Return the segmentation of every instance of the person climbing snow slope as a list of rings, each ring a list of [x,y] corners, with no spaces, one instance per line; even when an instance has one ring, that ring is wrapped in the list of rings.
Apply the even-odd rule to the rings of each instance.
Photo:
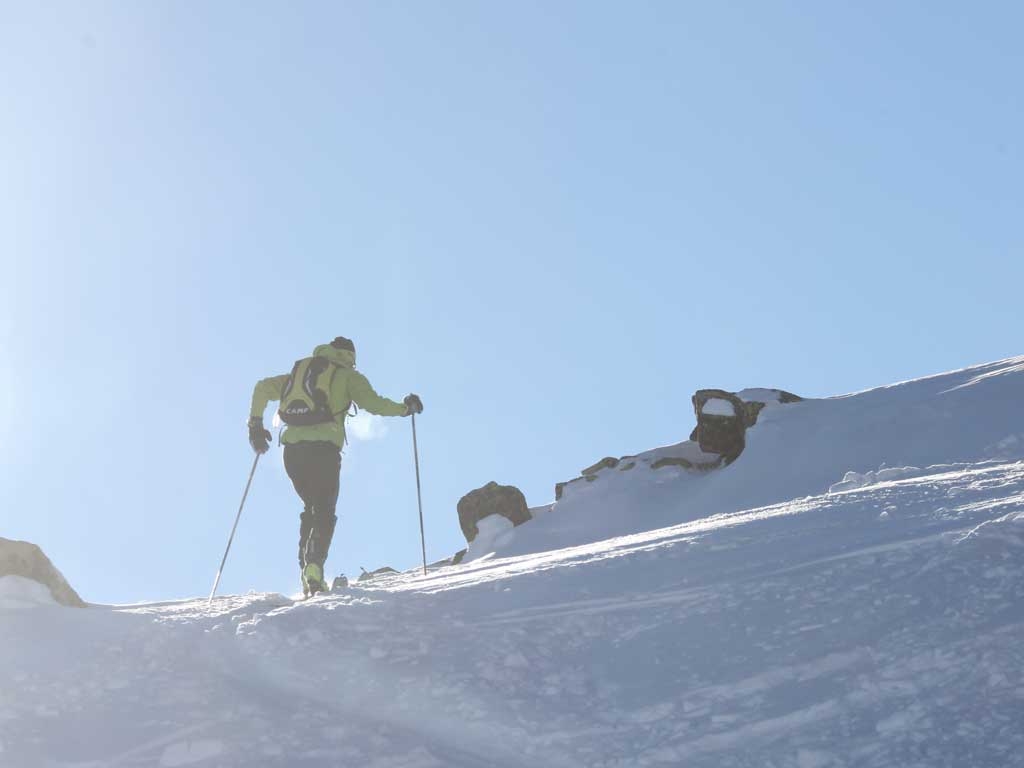
[[[338,336],[331,343],[317,346],[312,356],[298,360],[290,373],[261,379],[254,388],[248,425],[250,445],[258,453],[267,453],[272,436],[263,424],[263,414],[269,401],[280,401],[279,417],[286,426],[279,439],[284,447],[285,469],[304,505],[301,515],[298,556],[304,594],[308,596],[327,590],[323,571],[335,530],[342,448],[345,443],[345,420],[353,404],[373,414],[384,416],[407,416],[423,412],[422,400],[412,393],[401,403],[379,396],[365,376],[355,369],[355,347],[351,340]]]

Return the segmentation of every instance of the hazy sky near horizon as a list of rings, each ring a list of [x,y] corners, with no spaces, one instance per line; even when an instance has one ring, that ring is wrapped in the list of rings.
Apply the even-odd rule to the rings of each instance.
[[[426,406],[420,425],[428,556],[438,560],[463,546],[454,506],[461,494],[490,480],[519,485],[534,506],[552,500],[554,485],[595,461],[685,439],[694,423],[689,395],[699,387],[778,386],[810,397],[839,394],[1021,353],[1024,144],[1024,7],[1016,3],[907,2],[545,3],[0,2],[0,309],[1,421],[0,536],[39,542],[87,600],[123,602],[207,593],[252,460],[244,429],[252,386],[340,333],[356,339],[360,368],[383,395],[421,394]],[[364,423],[346,453],[330,572],[415,565],[419,548],[409,422]],[[221,589],[296,591],[298,504],[275,449],[260,466]]]

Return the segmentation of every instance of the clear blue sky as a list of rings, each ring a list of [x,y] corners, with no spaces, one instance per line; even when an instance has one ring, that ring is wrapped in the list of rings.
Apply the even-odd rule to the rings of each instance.
[[[0,391],[0,535],[39,542],[87,599],[112,603],[207,593],[252,460],[244,425],[253,384],[340,333],[357,341],[360,367],[379,391],[397,399],[416,390],[426,402],[420,436],[430,559],[445,557],[463,546],[454,506],[463,493],[492,479],[521,486],[532,505],[551,501],[554,485],[595,460],[685,439],[694,423],[689,398],[698,387],[776,386],[813,396],[831,395],[1021,353],[1024,228],[1024,11],[1019,3],[908,2],[897,3],[243,2],[3,3],[0,7],[0,358],[5,375]],[[414,565],[420,555],[409,422],[393,418],[385,435],[350,446],[343,471],[339,527],[328,571]],[[261,465],[223,582],[222,591],[297,590],[297,503],[276,450]]]

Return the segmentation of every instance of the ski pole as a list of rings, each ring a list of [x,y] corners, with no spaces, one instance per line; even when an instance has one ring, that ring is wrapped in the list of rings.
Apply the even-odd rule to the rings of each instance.
[[[259,459],[262,454],[257,453],[255,457],[241,501],[221,563],[216,575],[214,584],[209,597],[208,605],[211,604],[218,587],[226,560],[228,556],[240,518],[253,478]]]
[[[416,425],[416,415],[414,412],[411,417],[412,419],[412,428],[415,464],[420,529],[421,533],[421,542],[423,562],[423,575],[427,575],[427,570],[425,546],[425,538],[422,501],[418,448]]]

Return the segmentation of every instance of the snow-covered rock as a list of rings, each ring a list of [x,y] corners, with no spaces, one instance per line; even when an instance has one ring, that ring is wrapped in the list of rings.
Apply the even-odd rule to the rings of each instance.
[[[697,425],[687,441],[634,455],[624,456],[620,458],[606,457],[581,471],[580,476],[572,480],[557,483],[555,487],[555,500],[560,501],[567,492],[580,489],[582,483],[592,483],[609,470],[628,472],[638,467],[656,470],[668,467],[695,472],[706,472],[729,464],[735,460],[745,448],[745,432],[756,423],[759,414],[765,406],[799,402],[802,398],[782,390],[768,389],[747,389],[739,395],[716,389],[705,389],[697,392],[692,399],[697,420]]]
[[[734,399],[757,411],[752,424],[745,429],[743,451],[729,466],[717,467],[717,456],[709,453],[710,465],[691,460],[700,449],[696,433],[689,441],[659,449],[671,462],[645,462],[623,458],[615,468],[601,470],[589,480],[582,478],[565,485],[550,514],[534,515],[534,520],[515,529],[497,555],[514,556],[589,543],[714,515],[765,506],[807,496],[853,489],[855,483],[878,482],[878,467],[908,468],[1024,458],[1024,407],[1024,360],[1023,356],[838,397],[802,400],[782,390],[745,390],[734,394],[717,390],[701,390],[707,398]],[[670,460],[674,453],[686,458],[674,466]],[[895,473],[883,470],[882,483],[892,479]],[[641,471],[657,464],[658,471]]]
[[[492,481],[482,487],[468,493],[459,500],[457,510],[460,526],[468,543],[472,543],[478,535],[478,524],[484,519],[493,515],[503,516],[513,526],[520,525],[532,519],[524,494],[515,486],[504,486]]]
[[[635,455],[630,455],[617,459],[608,457],[581,471],[581,475],[573,480],[556,484],[555,493],[556,502],[562,500],[565,495],[583,489],[585,483],[592,483],[616,473],[628,473],[638,468],[649,470],[660,470],[666,468],[697,472],[704,472],[721,467],[721,455],[703,451],[697,442],[691,439],[677,444],[661,447]],[[536,518],[536,510],[531,510],[531,515]]]
[[[703,415],[726,417],[731,418],[736,416],[736,410],[734,405],[727,400],[720,398],[710,398],[704,404],[702,411]]]
[[[748,389],[738,394],[716,389],[702,389],[692,397],[697,423],[690,439],[698,442],[703,451],[720,455],[722,464],[729,464],[736,460],[745,448],[745,432],[755,425],[761,410],[770,405],[800,402],[802,398],[782,390],[770,389]]]
[[[28,542],[12,540],[0,537],[0,577],[16,577],[33,581],[45,587],[56,602],[64,606],[83,607],[84,603],[38,546]],[[17,589],[9,584],[7,589]]]

